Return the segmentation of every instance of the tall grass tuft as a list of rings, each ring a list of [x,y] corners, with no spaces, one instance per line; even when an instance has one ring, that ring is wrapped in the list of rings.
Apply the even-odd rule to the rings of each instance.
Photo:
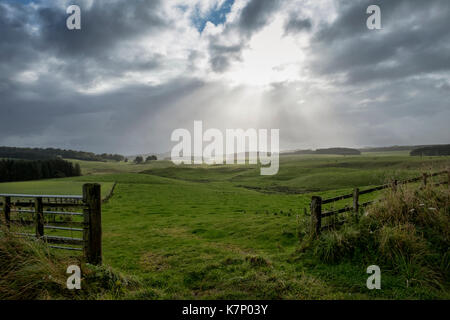
[[[44,242],[22,239],[2,228],[0,232],[0,300],[64,299],[109,299],[122,297],[128,290],[136,288],[140,285],[136,280],[123,276],[107,267],[95,266],[82,263],[79,258],[70,257],[52,252]],[[70,275],[65,273],[69,265],[77,265],[81,267],[82,275],[81,290],[69,290],[66,285],[67,279]]]
[[[361,214],[360,219],[351,219],[341,228],[324,232],[318,239],[310,240],[307,246],[321,261],[328,263],[337,263],[343,261],[373,262],[403,277],[407,286],[419,285],[432,287],[441,290],[447,290],[449,285],[450,211],[450,192],[448,186],[440,187],[429,186],[401,186],[396,191],[390,190],[384,194],[384,200],[369,207]]]

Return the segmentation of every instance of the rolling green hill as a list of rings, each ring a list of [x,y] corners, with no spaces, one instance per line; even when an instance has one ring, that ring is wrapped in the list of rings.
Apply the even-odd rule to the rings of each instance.
[[[283,155],[280,159],[280,172],[274,176],[260,176],[258,166],[176,166],[166,160],[139,165],[129,163],[73,161],[80,164],[85,176],[23,183],[0,184],[0,192],[20,193],[31,192],[80,194],[83,182],[101,182],[103,191],[117,181],[114,195],[103,207],[103,251],[105,264],[139,279],[142,285],[141,289],[124,293],[126,298],[147,299],[244,299],[358,299],[379,298],[396,299],[445,298],[445,291],[423,287],[406,288],[403,277],[390,270],[383,271],[383,290],[367,290],[365,268],[374,261],[359,261],[328,264],[320,261],[313,255],[299,255],[300,241],[307,234],[309,217],[304,213],[313,194],[332,196],[347,192],[354,188],[381,184],[393,178],[401,179],[418,176],[423,171],[437,171],[450,165],[447,157],[418,158],[409,156],[407,152],[395,153],[372,153],[359,156],[303,155]],[[380,192],[369,197],[380,197]]]

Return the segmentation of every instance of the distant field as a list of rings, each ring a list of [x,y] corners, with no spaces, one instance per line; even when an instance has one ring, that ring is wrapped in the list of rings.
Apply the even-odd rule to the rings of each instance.
[[[170,166],[174,165],[169,161],[155,161],[151,163],[146,163],[137,165],[132,162],[117,162],[113,161],[103,162],[85,161],[77,160],[70,160],[74,163],[80,163],[82,170],[82,174],[84,175],[118,173],[137,173],[142,171],[148,168],[157,168]]]
[[[68,179],[50,179],[48,180],[17,182],[0,183],[0,193],[19,194],[51,195],[82,195],[82,185],[85,183],[81,181],[75,181]],[[113,182],[101,182],[102,197],[106,197],[109,193],[113,185]]]
[[[403,281],[387,271],[383,273],[383,290],[370,291],[365,287],[367,262],[327,265],[320,263],[313,257],[298,259],[298,235],[304,233],[310,218],[303,213],[314,193],[330,197],[355,188],[382,184],[393,178],[403,179],[420,175],[422,171],[436,171],[450,165],[450,157],[409,157],[406,152],[366,153],[360,156],[281,156],[279,174],[275,176],[260,176],[258,166],[175,166],[166,160],[140,165],[128,163],[73,161],[80,163],[85,176],[34,182],[0,184],[0,192],[17,193],[37,193],[80,194],[82,183],[90,181],[102,183],[102,194],[117,182],[114,195],[103,207],[103,249],[105,264],[142,279],[146,289],[128,297],[139,299],[214,299],[218,298],[283,299],[363,299],[371,298],[404,299],[443,297],[441,293],[419,288],[406,288]]]

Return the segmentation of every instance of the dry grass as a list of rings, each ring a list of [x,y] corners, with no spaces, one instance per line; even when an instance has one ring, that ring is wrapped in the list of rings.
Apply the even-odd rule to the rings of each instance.
[[[387,269],[403,278],[407,287],[420,285],[443,292],[448,292],[450,272],[449,268],[450,226],[450,192],[448,187],[420,186],[402,186],[396,191],[390,190],[386,192],[384,200],[368,208],[364,215],[347,223],[343,227],[323,233],[320,238],[309,242],[305,247],[313,250],[314,254],[326,263],[339,263],[345,261],[376,261]]]
[[[6,230],[2,230],[2,234],[0,237],[0,299],[44,299],[49,298],[55,294],[59,295],[63,291],[66,284],[67,275],[65,273],[67,266],[71,264],[80,264],[76,261],[67,261],[63,264],[59,259],[55,259],[44,245],[37,242],[25,240],[14,236],[10,234]]]
[[[6,229],[1,229],[0,238],[0,300],[62,299],[105,299],[120,298],[126,293],[125,289],[129,290],[138,287],[138,283],[134,280],[123,276],[107,267],[101,267],[85,264],[77,258],[60,255],[50,251],[45,243],[20,238],[10,233]],[[66,281],[69,276],[66,272],[68,265],[80,265],[82,273],[82,290],[67,290]]]

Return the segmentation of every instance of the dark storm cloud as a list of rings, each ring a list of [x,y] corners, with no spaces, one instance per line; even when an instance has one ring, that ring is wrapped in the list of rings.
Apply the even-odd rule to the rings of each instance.
[[[450,99],[450,91],[443,89],[448,82],[450,69],[450,2],[445,0],[420,1],[416,0],[375,1],[368,0],[349,1],[338,1],[337,18],[330,24],[321,25],[314,36],[311,48],[311,67],[319,77],[325,77],[334,83],[341,93],[349,98],[344,102],[331,104],[335,121],[351,124],[355,144],[362,145],[388,145],[394,141],[399,144],[447,142],[450,135],[449,126],[445,124],[450,115],[449,103]],[[366,8],[373,4],[380,5],[382,30],[368,30],[366,24],[367,17]]]
[[[41,7],[35,8],[19,3],[0,4],[0,25],[2,32],[0,39],[0,61],[8,61],[8,65],[2,63],[0,78],[9,78],[10,74],[25,68],[40,58],[55,57],[65,62],[52,71],[66,74],[75,81],[88,85],[92,82],[108,76],[120,76],[123,72],[153,70],[163,67],[161,56],[154,54],[129,58],[115,55],[116,50],[133,50],[129,43],[134,39],[151,32],[158,32],[168,27],[168,21],[162,17],[159,8],[162,0],[146,0],[129,3],[125,1],[108,4],[108,1],[94,1],[91,7],[85,7],[82,1],[73,2],[80,5],[82,12],[82,29],[75,31],[69,30],[65,27],[67,15],[63,8],[55,7]],[[32,31],[29,26],[34,26],[39,31]]]
[[[302,18],[298,16],[298,14],[291,13],[288,19],[285,24],[284,28],[285,30],[285,34],[294,34],[303,31],[307,31],[311,30],[312,26],[312,21],[308,18]]]
[[[101,1],[95,0],[90,8],[85,8],[80,4],[82,12],[82,26],[81,30],[77,31],[68,30],[65,26],[67,16],[64,11],[59,8],[50,7],[39,9],[38,16],[40,20],[42,33],[42,40],[40,43],[44,49],[51,43],[51,49],[56,50],[65,56],[88,57],[102,55],[120,45],[123,45],[123,41],[135,38],[145,33],[154,32],[158,32],[159,28],[166,27],[168,22],[163,18],[160,10],[161,0],[126,1],[118,2],[111,4],[104,0]]]
[[[13,15],[8,14],[7,8],[0,4],[0,26],[1,30],[0,43],[1,48],[0,53],[0,59],[4,60],[9,57],[14,58],[21,54],[20,48],[25,44],[30,41],[31,36],[29,34],[25,29],[28,18],[29,10],[21,10],[18,8],[13,11]]]
[[[104,79],[113,78],[119,78],[127,72],[136,72],[155,71],[163,69],[165,66],[165,62],[162,55],[158,54],[153,54],[143,57],[139,56],[129,60],[118,57],[107,56],[95,58],[85,58],[80,60],[71,58],[65,59],[65,64],[54,67],[55,72],[66,74],[73,81],[86,87],[93,85]]]
[[[259,30],[267,24],[270,19],[273,15],[274,11],[278,9],[281,2],[280,0],[250,0],[247,4],[243,9],[238,23],[240,31],[249,35],[250,35]]]
[[[27,23],[34,11],[26,7],[18,6],[11,10],[7,10],[7,8],[0,3],[0,87],[0,91],[2,87],[9,86],[8,80],[12,73],[18,70],[26,68],[33,59],[36,53],[33,45],[35,42],[34,38],[29,30],[27,30]]]
[[[132,2],[124,1],[108,5],[108,1],[94,1],[91,8],[84,10],[82,4],[82,29],[78,31],[72,31],[65,28],[67,14],[56,8],[44,8],[39,10],[38,15],[41,25],[41,31],[40,50],[47,50],[58,56],[62,56],[67,63],[62,68],[62,72],[69,74],[79,82],[84,82],[87,86],[91,82],[103,77],[114,76],[120,76],[123,72],[152,70],[163,67],[160,56],[154,55],[133,57],[132,61],[125,58],[114,55],[115,50],[134,50],[130,45],[130,41],[151,32],[159,32],[169,26],[167,21],[162,17],[160,8],[161,0],[146,0]]]
[[[130,85],[114,91],[95,95],[84,95],[68,90],[52,82],[41,81],[33,86],[21,87],[21,92],[17,90],[6,96],[2,103],[2,112],[5,116],[0,117],[0,145],[9,144],[16,144],[23,145],[23,141],[34,143],[34,137],[39,137],[39,146],[50,146],[56,144],[65,147],[78,147],[95,151],[108,152],[112,150],[131,153],[136,151],[135,147],[146,148],[145,144],[141,142],[139,136],[146,137],[150,135],[158,135],[157,130],[162,128],[150,124],[151,120],[162,110],[172,109],[178,107],[178,101],[191,94],[205,85],[200,80],[180,78],[161,85]],[[166,140],[159,143],[168,145],[170,134]],[[40,96],[29,95],[30,92],[37,92]],[[178,111],[174,110],[174,118]],[[160,146],[152,145],[155,149]],[[16,121],[20,120],[20,126]]]
[[[345,104],[333,105],[334,119],[342,123],[351,123],[355,145],[367,145],[369,140],[372,145],[389,145],[394,141],[399,144],[424,143],[446,143],[450,135],[449,126],[445,124],[450,115],[449,103],[450,99],[450,91],[443,89],[448,82],[450,67],[450,1],[444,0],[421,1],[415,0],[373,1],[338,1],[338,16],[333,23],[321,26],[314,37],[311,52],[312,68],[318,75],[333,79],[341,92],[351,99]],[[366,26],[366,8],[373,4],[380,5],[382,30],[368,30]]]
[[[450,2],[446,0],[423,1],[413,0],[379,1],[340,1],[338,8],[338,17],[333,23],[323,26],[316,35],[312,49],[315,57],[314,69],[322,74],[343,74],[348,82],[356,84],[361,82],[403,78],[409,76],[450,70]],[[383,30],[368,30],[366,26],[366,8],[372,4],[378,4],[381,9],[381,17]]]
[[[117,150],[117,145],[109,138],[117,134],[124,134],[140,120],[141,114],[150,114],[163,107],[163,101],[170,103],[174,91],[182,95],[186,87],[198,85],[196,81],[179,80],[163,86],[127,86],[107,94],[93,95],[80,94],[75,88],[80,85],[86,87],[112,77],[119,77],[126,72],[163,69],[165,62],[160,54],[150,53],[130,58],[118,55],[117,50],[130,51],[129,42],[150,32],[158,32],[168,27],[168,20],[161,17],[160,1],[145,1],[123,2],[94,1],[92,7],[85,7],[83,1],[74,1],[82,8],[82,30],[69,32],[65,26],[67,15],[63,8],[53,7],[51,3],[36,7],[17,2],[0,3],[0,112],[0,144],[49,146],[62,144],[68,148],[74,141],[94,151],[101,149],[106,152]],[[24,71],[34,70],[41,67],[46,67],[45,75],[40,75],[38,81],[21,81],[16,78]],[[129,122],[120,122],[126,118]]]

